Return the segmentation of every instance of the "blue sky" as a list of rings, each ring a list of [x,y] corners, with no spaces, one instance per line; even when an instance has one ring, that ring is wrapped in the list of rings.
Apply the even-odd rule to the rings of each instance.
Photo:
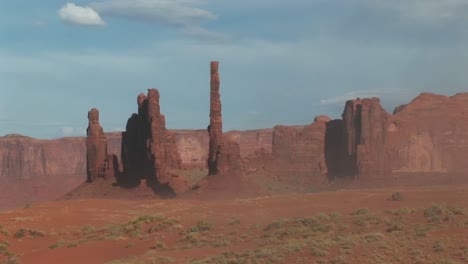
[[[356,97],[380,96],[384,106],[390,112],[395,106],[407,102],[421,92],[426,91],[449,95],[468,89],[468,1],[460,0],[243,0],[89,0],[65,1],[6,0],[0,2],[0,134],[17,133],[42,138],[76,135],[84,135],[87,124],[87,111],[94,106],[101,110],[101,123],[106,131],[123,129],[129,116],[136,111],[136,96],[150,88],[159,88],[161,95],[161,106],[169,128],[206,128],[209,121],[209,61],[220,60],[220,67],[224,130],[272,127],[277,124],[309,124],[316,115],[326,114],[338,119],[342,111],[344,101]]]

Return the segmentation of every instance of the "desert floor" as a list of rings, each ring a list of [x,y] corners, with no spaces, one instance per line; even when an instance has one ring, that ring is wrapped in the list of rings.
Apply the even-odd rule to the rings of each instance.
[[[0,213],[0,263],[38,264],[43,263],[105,263],[110,264],[139,263],[344,263],[468,263],[468,185],[441,186],[404,188],[348,190],[218,201],[184,200],[106,200],[100,199],[63,201],[28,205],[24,208]]]

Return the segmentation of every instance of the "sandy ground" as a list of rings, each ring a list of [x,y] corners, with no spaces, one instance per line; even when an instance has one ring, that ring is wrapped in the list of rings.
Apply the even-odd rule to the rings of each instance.
[[[263,263],[468,263],[468,185],[381,189],[350,190],[217,201],[183,200],[107,200],[103,199],[63,201],[40,204],[34,204],[30,207],[0,213],[0,256],[0,263],[80,263]],[[390,199],[394,193],[402,193],[401,199]]]

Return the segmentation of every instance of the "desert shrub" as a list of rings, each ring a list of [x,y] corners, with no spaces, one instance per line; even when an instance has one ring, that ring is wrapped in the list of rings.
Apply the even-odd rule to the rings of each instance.
[[[264,229],[268,231],[269,230],[279,229],[283,227],[285,224],[284,220],[280,219],[281,220],[277,220],[268,225],[268,226]]]
[[[35,230],[22,228],[15,233],[13,237],[16,238],[22,238],[29,234],[32,237],[44,237],[45,235],[43,232]]]
[[[441,252],[445,250],[445,247],[441,241],[436,241],[434,244],[433,248],[434,252]]]
[[[46,235],[43,232],[35,230],[28,230],[30,236],[35,237],[43,237]]]
[[[371,244],[380,241],[386,237],[383,234],[379,233],[370,233],[363,236],[364,241]]]
[[[51,245],[50,244],[48,248],[51,249],[55,249],[63,247],[68,246],[68,243],[64,241],[59,241],[55,243]]]
[[[402,201],[404,198],[403,193],[399,192],[396,192],[392,194],[390,198],[391,201]]]
[[[402,231],[403,230],[402,228],[402,224],[400,223],[393,223],[395,224],[391,224],[389,228],[386,231],[390,233],[398,231]]]
[[[369,210],[366,208],[362,208],[358,209],[351,213],[351,215],[365,215],[369,213]]]
[[[89,225],[86,225],[82,227],[81,230],[82,232],[86,234],[90,233],[94,231],[94,227],[93,227]]]
[[[16,238],[21,238],[25,236],[27,231],[26,229],[22,228],[20,229],[15,233],[13,237]]]
[[[240,219],[237,217],[232,218],[229,222],[229,225],[236,225],[240,224]]]
[[[212,226],[211,224],[207,222],[202,220],[203,221],[196,222],[198,223],[187,230],[188,233],[197,232],[202,232],[211,230]]]

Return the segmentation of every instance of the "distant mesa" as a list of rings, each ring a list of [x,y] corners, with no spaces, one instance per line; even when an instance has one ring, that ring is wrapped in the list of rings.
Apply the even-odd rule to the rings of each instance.
[[[309,124],[294,126],[278,125],[272,128],[255,130],[223,132],[223,127],[219,62],[210,62],[210,100],[207,129],[191,130],[170,130],[166,128],[166,118],[160,111],[160,92],[153,88],[136,96],[137,111],[130,116],[124,132],[104,133],[100,123],[98,109],[91,109],[88,114],[87,138],[66,138],[54,140],[35,140],[21,135],[11,134],[0,138],[0,180],[9,182],[1,185],[5,193],[21,189],[24,201],[31,201],[52,199],[75,188],[65,198],[84,197],[115,197],[146,198],[156,196],[163,198],[182,197],[195,197],[213,199],[224,197],[239,197],[318,190],[331,187],[338,181],[350,181],[363,186],[369,186],[375,183],[385,186],[397,183],[413,184],[450,183],[468,181],[468,117],[468,93],[461,93],[451,96],[422,93],[407,104],[396,107],[393,114],[387,113],[382,107],[379,98],[362,98],[346,101],[341,119],[335,119],[322,115],[316,116]],[[10,205],[21,200],[3,200],[3,204]]]
[[[141,94],[137,96],[138,112],[128,120],[126,131],[122,133],[120,157],[112,157],[114,165],[109,167],[105,149],[99,152],[99,141],[88,133],[88,140],[97,144],[88,144],[88,157],[98,154],[100,162],[93,162],[93,158],[88,158],[88,168],[94,168],[97,163],[103,168],[110,169],[112,173],[102,172],[103,175],[114,174],[118,185],[130,188],[138,186],[143,182],[153,190],[155,194],[165,197],[173,197],[194,189],[199,194],[215,192],[240,196],[258,194],[273,187],[267,186],[274,182],[304,190],[326,186],[332,181],[342,178],[348,178],[364,180],[385,179],[395,175],[442,174],[462,174],[468,171],[468,166],[464,158],[468,153],[468,120],[463,114],[468,108],[468,95],[464,93],[449,97],[426,93],[421,94],[408,104],[396,108],[393,115],[388,113],[382,108],[379,98],[360,98],[346,102],[341,119],[332,120],[329,116],[321,115],[314,118],[313,123],[301,126],[276,126],[271,129],[222,132],[222,109],[220,90],[219,63],[215,61],[210,63],[210,118],[206,133],[199,131],[170,132],[165,126],[165,117],[160,112],[158,89],[149,89],[147,94]],[[100,146],[105,146],[103,132],[97,127],[97,137],[103,140]],[[198,175],[194,181],[193,175]]]
[[[30,137],[19,134],[7,134],[2,137],[6,138],[30,138]]]

